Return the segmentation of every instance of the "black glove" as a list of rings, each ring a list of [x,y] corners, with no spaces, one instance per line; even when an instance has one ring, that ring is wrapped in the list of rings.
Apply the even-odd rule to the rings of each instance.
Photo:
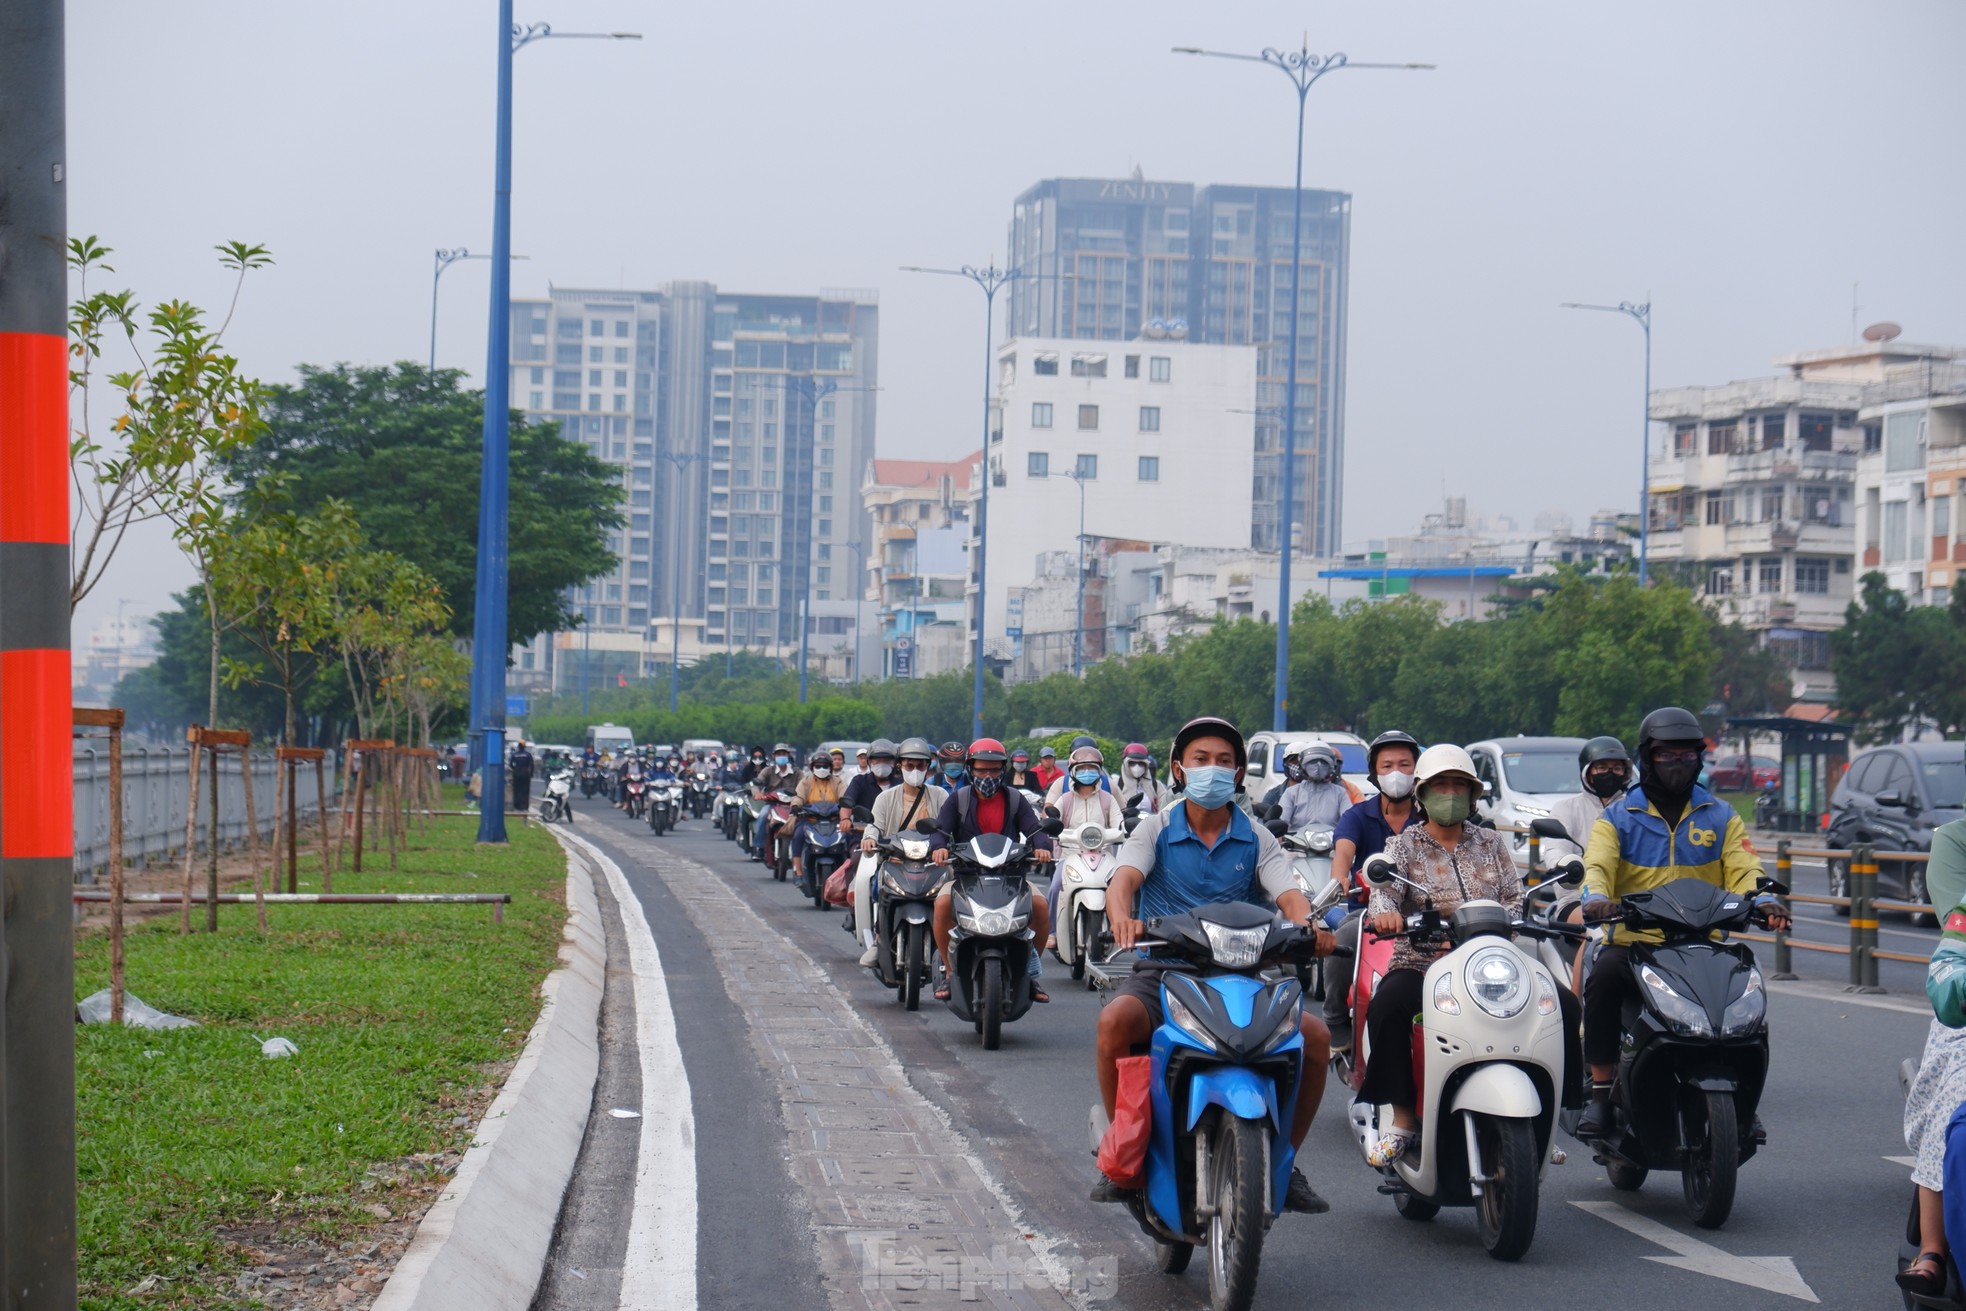
[[[1608,898],[1600,898],[1583,902],[1582,913],[1585,920],[1595,922],[1616,918],[1620,912],[1619,903]]]

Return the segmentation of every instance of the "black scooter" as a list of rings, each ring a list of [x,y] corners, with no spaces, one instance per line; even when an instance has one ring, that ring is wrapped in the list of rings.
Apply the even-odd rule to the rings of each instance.
[[[847,837],[837,828],[840,806],[838,802],[823,802],[793,809],[794,818],[808,823],[808,834],[802,860],[803,876],[800,893],[811,898],[814,910],[824,910],[824,891],[827,879],[849,856]]]
[[[1754,1126],[1769,1062],[1765,987],[1751,950],[1744,944],[1713,940],[1713,933],[1748,929],[1755,914],[1753,898],[1692,877],[1623,897],[1621,921],[1627,928],[1661,930],[1664,942],[1629,944],[1628,964],[1640,1002],[1626,1008],[1620,1059],[1612,1099],[1616,1121],[1609,1135],[1589,1142],[1614,1187],[1628,1192],[1640,1188],[1651,1169],[1679,1170],[1687,1209],[1698,1226],[1716,1229],[1725,1222],[1734,1201],[1738,1166],[1752,1158],[1764,1140]],[[1561,1126],[1575,1137],[1582,1110],[1565,1110]],[[1782,884],[1763,877],[1756,892],[1786,892]]]
[[[932,921],[934,901],[950,872],[930,859],[930,837],[935,831],[933,820],[920,820],[912,832],[905,831],[877,842],[876,850],[880,858],[872,914],[876,956],[875,969],[884,985],[893,988],[907,1011],[918,1010],[922,985],[932,981],[933,953]]]
[[[1005,834],[985,833],[950,851],[950,864],[955,870],[951,905],[956,922],[949,939],[950,973],[949,1010],[975,1025],[986,1051],[1000,1048],[1002,1025],[1021,1017],[1033,1003],[1028,969],[1031,953],[1038,949],[1028,928],[1034,906],[1028,877],[1032,861],[1029,847]],[[1058,819],[1047,819],[1042,828],[1053,835],[1063,830]]]

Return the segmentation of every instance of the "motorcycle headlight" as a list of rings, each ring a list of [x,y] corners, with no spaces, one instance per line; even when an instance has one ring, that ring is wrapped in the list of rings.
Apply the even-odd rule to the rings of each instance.
[[[983,909],[975,914],[959,914],[956,919],[962,927],[980,936],[997,937],[1008,936],[1020,922],[1009,910],[1000,908]]]
[[[1649,991],[1653,1002],[1672,1031],[1683,1036],[1698,1037],[1713,1037],[1713,1031],[1704,1009],[1676,992],[1667,981],[1649,966],[1642,966],[1639,972],[1641,979]]]
[[[1083,872],[1079,869],[1075,867],[1068,870],[1066,876],[1068,882],[1075,883],[1083,882]]]
[[[1466,971],[1466,987],[1472,999],[1483,1011],[1498,1019],[1507,1019],[1521,1012],[1528,1001],[1530,991],[1523,967],[1512,949],[1492,946],[1475,953],[1469,960]]]
[[[1305,844],[1309,852],[1321,854],[1330,852],[1333,845],[1333,832],[1326,830],[1320,830],[1309,835]]]
[[[1235,929],[1204,920],[1202,926],[1210,945],[1213,962],[1228,969],[1246,969],[1256,965],[1269,932],[1268,925],[1246,929]]]
[[[1299,1032],[1300,1023],[1298,1014],[1294,1010],[1281,1019],[1276,1027],[1265,1039],[1259,1050],[1265,1052],[1280,1045]]]
[[[1444,972],[1436,981],[1433,994],[1433,1004],[1435,1009],[1446,1015],[1458,1016],[1461,1012],[1460,1002],[1454,993],[1452,972]]]
[[[1181,1030],[1211,1051],[1219,1050],[1216,1041],[1201,1024],[1189,1007],[1170,991],[1166,996],[1166,1008],[1168,1017]]]
[[[1741,996],[1729,1003],[1723,1014],[1722,1035],[1728,1037],[1744,1036],[1753,1032],[1762,1024],[1766,1012],[1765,993],[1762,977],[1758,969],[1751,967],[1746,986]]]

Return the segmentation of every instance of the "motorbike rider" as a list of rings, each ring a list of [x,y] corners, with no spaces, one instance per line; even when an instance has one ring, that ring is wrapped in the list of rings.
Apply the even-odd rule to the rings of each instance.
[[[1122,804],[1113,793],[1102,789],[1100,785],[1105,776],[1103,754],[1097,746],[1084,746],[1071,751],[1066,778],[1070,785],[1047,809],[1055,809],[1067,832],[1092,825],[1107,829],[1118,828],[1123,819]],[[1060,865],[1053,872],[1047,895],[1049,904],[1057,906],[1063,877],[1063,869]],[[1055,937],[1046,943],[1048,949],[1056,949]]]
[[[1371,891],[1370,910],[1373,931],[1389,936],[1405,930],[1405,916],[1428,905],[1445,917],[1470,900],[1492,899],[1519,915],[1524,901],[1523,885],[1508,844],[1499,834],[1472,821],[1480,786],[1472,759],[1462,747],[1439,743],[1419,754],[1414,773],[1417,799],[1423,822],[1407,826],[1384,848],[1403,878],[1411,881]],[[1412,1048],[1412,1024],[1423,1003],[1424,972],[1446,949],[1420,947],[1403,938],[1394,949],[1388,972],[1377,982],[1366,1014],[1371,1049],[1359,1097],[1369,1104],[1393,1106],[1393,1125],[1368,1152],[1369,1164],[1382,1168],[1401,1158],[1417,1134],[1417,1090]],[[1578,1003],[1567,989],[1558,988],[1566,1045],[1564,1105],[1575,1105],[1575,1034],[1578,1027]]]
[[[734,791],[743,786],[748,775],[744,760],[739,751],[733,747],[727,751],[717,769],[715,780],[720,789]]]
[[[1169,769],[1182,788],[1179,802],[1143,819],[1121,848],[1107,890],[1107,913],[1117,951],[1131,950],[1145,933],[1145,920],[1219,902],[1273,900],[1281,915],[1314,931],[1319,953],[1331,951],[1331,934],[1310,922],[1310,906],[1278,841],[1233,803],[1248,763],[1242,735],[1224,719],[1204,716],[1187,722],[1175,736]],[[1159,974],[1168,964],[1150,957],[1137,962],[1099,1014],[1095,1068],[1108,1117],[1115,1109],[1118,1080],[1116,1061],[1149,1044],[1163,1021]],[[1329,1053],[1326,1026],[1306,1007],[1299,1018],[1303,1042],[1302,1075],[1288,1133],[1293,1144],[1301,1149],[1322,1096]],[[1330,1209],[1297,1167],[1292,1170],[1286,1201],[1287,1210],[1317,1214]],[[1091,1195],[1094,1201],[1121,1201],[1126,1192],[1103,1176]]]
[[[1049,785],[1044,794],[1044,802],[1047,806],[1056,807],[1075,785],[1071,776],[1072,767],[1069,761],[1076,758],[1079,752],[1087,748],[1099,751],[1096,739],[1088,735],[1080,735],[1071,740],[1067,768]],[[1111,781],[1105,771],[1101,751],[1098,788],[1109,793],[1112,789]]]
[[[1144,743],[1132,742],[1123,747],[1121,767],[1114,790],[1123,809],[1130,803],[1139,814],[1155,814],[1160,808],[1159,789],[1153,776],[1151,755]]]
[[[948,741],[941,744],[937,754],[937,768],[942,786],[950,792],[964,785],[966,772],[965,762],[967,753],[963,744],[955,741]]]
[[[1367,776],[1379,792],[1344,811],[1334,831],[1331,876],[1349,889],[1346,906],[1333,907],[1326,921],[1337,934],[1338,945],[1353,954],[1336,956],[1324,964],[1325,990],[1324,1013],[1335,1051],[1349,1050],[1352,1039],[1352,1015],[1345,998],[1352,982],[1361,925],[1370,890],[1354,878],[1355,871],[1370,857],[1377,854],[1415,818],[1415,771],[1421,748],[1416,739],[1396,728],[1378,734],[1367,748]]]
[[[946,865],[951,844],[964,844],[984,833],[1002,833],[1028,845],[1033,861],[1046,864],[1053,859],[1052,839],[1041,830],[1041,818],[1021,792],[1004,786],[1006,753],[1000,740],[978,737],[971,745],[965,762],[972,782],[952,790],[938,815],[933,843],[934,861]],[[931,928],[942,960],[943,976],[935,992],[936,1000],[947,1001],[950,994],[948,941],[954,926],[951,888],[945,886],[937,895]],[[1045,896],[1033,890],[1029,929],[1037,943],[1046,942],[1049,926],[1049,904]],[[1032,1002],[1045,1003],[1051,999],[1034,980],[1031,987]],[[1030,953],[1034,967],[1041,953]]]
[[[1047,744],[1039,749],[1037,765],[1033,768],[1042,786],[1042,791],[1048,792],[1050,788],[1065,772],[1057,765],[1055,749]]]
[[[1039,779],[1037,771],[1032,765],[1029,750],[1019,747],[1011,753],[1006,777],[1008,786],[1044,796],[1049,784]]]
[[[840,802],[844,788],[837,778],[834,763],[835,753],[816,752],[810,757],[806,775],[798,781],[794,794],[799,806]],[[808,842],[813,820],[795,819],[791,850],[791,867],[795,877],[803,878],[802,858]]]
[[[1641,722],[1637,750],[1638,781],[1595,822],[1585,845],[1584,920],[1595,921],[1617,916],[1621,897],[1688,876],[1739,893],[1752,893],[1763,870],[1738,813],[1699,784],[1706,739],[1698,719],[1685,708],[1667,707],[1654,710]],[[1614,1127],[1610,1098],[1619,1053],[1623,1007],[1637,997],[1626,950],[1633,941],[1661,941],[1658,931],[1635,931],[1619,926],[1593,960],[1584,987],[1584,1055],[1591,1073],[1590,1102],[1576,1130],[1579,1138],[1603,1137]],[[1757,914],[1770,928],[1788,929],[1789,917],[1772,894],[1756,897]],[[1760,1133],[1759,1116],[1750,1132]]]
[[[1590,738],[1579,752],[1579,770],[1583,791],[1562,798],[1551,807],[1551,814],[1575,840],[1571,842],[1548,839],[1541,841],[1542,862],[1549,867],[1581,857],[1595,823],[1626,790],[1632,782],[1632,760],[1621,742],[1617,737],[1607,735]]]
[[[930,772],[936,749],[922,737],[910,737],[894,748],[899,766],[896,785],[881,792],[871,803],[873,818],[863,831],[860,851],[871,854],[881,836],[896,834],[939,815],[948,798],[948,791],[931,781]],[[872,919],[868,911],[870,895],[874,895],[871,869],[856,874],[852,891],[855,932],[866,947],[859,964],[872,967],[877,961],[872,936]]]
[[[744,772],[742,782],[748,785],[767,765],[766,754],[763,747],[754,744],[750,749],[744,768]]]
[[[780,742],[773,746],[770,763],[762,766],[750,781],[754,795],[761,796],[773,792],[791,792],[798,778],[798,772],[793,765],[793,750],[789,743]],[[761,863],[771,863],[773,807],[768,804],[761,809],[754,836],[753,859]]]
[[[1288,830],[1293,832],[1311,824],[1335,826],[1342,814],[1358,800],[1351,787],[1342,777],[1340,759],[1335,749],[1324,742],[1311,742],[1303,745],[1296,755],[1303,779],[1285,789],[1279,803],[1279,812]],[[1290,761],[1286,756],[1286,771]]]
[[[853,827],[852,809],[858,807],[872,808],[879,795],[900,782],[896,772],[897,746],[891,739],[879,738],[872,742],[860,755],[863,767],[847,779],[842,797],[841,828],[845,832]]]
[[[641,780],[644,776],[644,769],[640,755],[636,753],[626,754],[617,774],[617,807],[626,811],[628,804],[628,785],[631,780]]]

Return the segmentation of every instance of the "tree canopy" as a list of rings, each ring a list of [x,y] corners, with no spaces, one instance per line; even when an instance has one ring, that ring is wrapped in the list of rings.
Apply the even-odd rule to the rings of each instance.
[[[449,632],[467,638],[473,627],[483,408],[483,392],[459,389],[460,373],[404,362],[393,367],[301,366],[299,384],[268,388],[262,412],[265,427],[251,444],[228,456],[228,471],[248,496],[267,477],[282,477],[294,511],[305,515],[336,499],[350,507],[374,547],[400,556],[433,577],[451,609]],[[515,410],[510,431],[508,632],[513,643],[574,625],[567,601],[571,589],[616,567],[609,535],[622,526],[620,473],[548,424],[532,423]]]

